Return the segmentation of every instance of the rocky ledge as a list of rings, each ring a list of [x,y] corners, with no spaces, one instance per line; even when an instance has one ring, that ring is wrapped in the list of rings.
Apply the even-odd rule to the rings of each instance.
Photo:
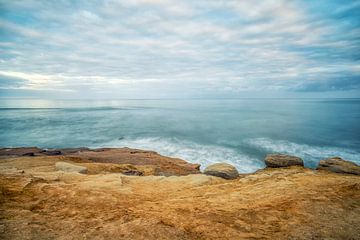
[[[239,174],[235,168],[227,164],[218,164],[208,167],[204,174],[199,173],[199,165],[188,163],[182,160],[165,157],[153,152],[125,148],[119,149],[67,149],[45,150],[34,148],[19,148],[15,149],[0,149],[0,239],[360,239],[360,177],[358,173],[359,165],[337,158],[321,160],[317,171],[303,167],[302,160],[286,155],[272,155],[267,158],[271,164],[266,168],[251,174]]]
[[[82,148],[54,149],[41,149],[34,147],[29,147],[27,148],[4,148],[0,149],[0,158],[19,157],[27,156],[36,157],[56,156],[63,157],[73,162],[90,163],[111,163],[115,165],[91,165],[94,166],[104,166],[116,168],[111,171],[120,172],[130,175],[150,175],[161,176],[184,175],[200,173],[200,164],[191,164],[181,159],[175,158],[165,157],[153,151],[146,151],[137,149],[123,148],[100,148],[96,149]],[[124,168],[118,168],[120,164]]]

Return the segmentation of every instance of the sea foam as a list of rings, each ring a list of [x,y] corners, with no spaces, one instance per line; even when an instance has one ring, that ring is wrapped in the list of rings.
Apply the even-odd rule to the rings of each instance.
[[[142,138],[123,138],[92,147],[126,147],[150,150],[155,151],[163,155],[173,157],[180,158],[193,163],[200,163],[202,169],[211,164],[218,162],[225,162],[236,166],[239,172],[245,173],[249,173],[265,167],[263,157],[269,153],[280,153],[298,156],[304,160],[305,166],[315,168],[319,160],[330,157],[339,156],[344,159],[353,161],[360,164],[360,153],[353,150],[333,147],[313,146],[305,144],[300,144],[283,140],[275,140],[267,138],[253,138],[240,141],[237,148],[233,148],[216,145],[209,145],[197,143],[192,141],[175,138],[151,137],[144,137]],[[241,148],[241,146],[254,149],[257,152],[265,152],[264,156],[254,157],[244,153]]]
[[[360,153],[354,150],[342,148],[333,147],[325,146],[312,146],[305,144],[300,144],[283,140],[275,140],[267,138],[255,138],[253,139],[248,139],[244,141],[248,145],[261,150],[271,153],[282,153],[296,156],[300,157],[305,161],[305,165],[312,167],[316,167],[317,163],[321,159],[338,156],[344,159],[352,161],[359,164],[360,162]]]
[[[249,156],[239,151],[229,148],[213,145],[206,145],[176,138],[147,137],[149,138],[121,139],[110,142],[96,147],[128,147],[133,148],[153,150],[163,155],[167,156],[180,158],[193,163],[197,163],[201,164],[201,169],[202,169],[211,164],[218,162],[225,162],[236,166],[239,172],[246,173],[253,172],[264,167],[263,161]]]

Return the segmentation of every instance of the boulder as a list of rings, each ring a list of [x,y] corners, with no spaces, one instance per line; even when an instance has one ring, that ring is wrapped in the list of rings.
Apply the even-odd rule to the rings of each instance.
[[[82,166],[72,164],[65,162],[56,162],[55,166],[56,170],[61,171],[70,172],[74,172],[86,174],[87,172],[87,168]]]
[[[234,179],[238,177],[239,175],[239,174],[236,168],[233,166],[229,164],[225,163],[217,163],[209,166],[204,170],[204,174],[209,175],[220,177],[226,179]]]
[[[303,160],[300,158],[299,157],[282,154],[268,154],[265,159],[265,163],[267,167],[277,168],[280,167],[299,166],[304,166]]]
[[[339,173],[344,173],[351,174],[360,175],[360,166],[351,161],[343,160],[342,158],[338,157],[332,157],[334,158],[323,159],[325,160],[320,160],[319,164],[317,168],[318,169],[328,170],[329,171]]]

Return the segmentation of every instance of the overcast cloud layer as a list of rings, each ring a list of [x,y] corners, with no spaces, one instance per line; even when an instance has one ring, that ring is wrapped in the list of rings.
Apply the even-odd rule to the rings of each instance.
[[[360,1],[339,0],[309,1],[254,0],[222,1],[201,0],[191,1],[166,0],[82,1],[16,1],[0,0],[0,96],[72,98],[153,98],[210,97],[314,96],[359,97],[360,85]]]

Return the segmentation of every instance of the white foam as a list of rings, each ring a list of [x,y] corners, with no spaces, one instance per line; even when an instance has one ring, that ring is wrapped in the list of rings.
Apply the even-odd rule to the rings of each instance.
[[[110,142],[96,147],[128,147],[133,148],[153,150],[163,155],[167,156],[180,158],[193,163],[197,163],[201,164],[201,169],[203,169],[210,164],[218,162],[225,162],[236,166],[239,172],[246,173],[253,172],[264,167],[262,161],[260,161],[247,155],[229,148],[217,146],[200,144],[190,141],[180,140],[176,138],[170,138],[150,137],[148,138],[123,139]]]
[[[266,138],[256,138],[254,139],[249,139],[244,142],[248,144],[253,147],[264,150],[270,153],[276,152],[277,153],[283,153],[298,156],[304,159],[305,163],[312,165],[317,164],[317,160],[331,157],[338,156],[344,159],[349,160],[360,163],[360,153],[350,149],[331,147],[326,147],[312,146],[305,144],[299,144],[283,140],[274,140]]]
[[[265,167],[263,159],[258,159],[245,154],[241,151],[230,148],[214,145],[208,145],[196,143],[192,141],[181,140],[177,138],[148,137],[144,138],[128,138],[116,140],[103,144],[92,147],[126,147],[149,150],[155,151],[165,156],[180,158],[193,163],[201,164],[201,170],[211,164],[218,162],[225,162],[233,165],[237,168],[239,172],[245,173],[249,173]],[[339,156],[345,159],[360,163],[360,153],[349,149],[344,149],[340,148],[312,146],[305,144],[299,144],[283,140],[274,140],[266,138],[255,138],[245,140],[240,143],[248,147],[254,148],[256,151],[268,153],[281,153],[298,156],[304,159],[306,166],[315,167],[320,159],[337,156]]]

